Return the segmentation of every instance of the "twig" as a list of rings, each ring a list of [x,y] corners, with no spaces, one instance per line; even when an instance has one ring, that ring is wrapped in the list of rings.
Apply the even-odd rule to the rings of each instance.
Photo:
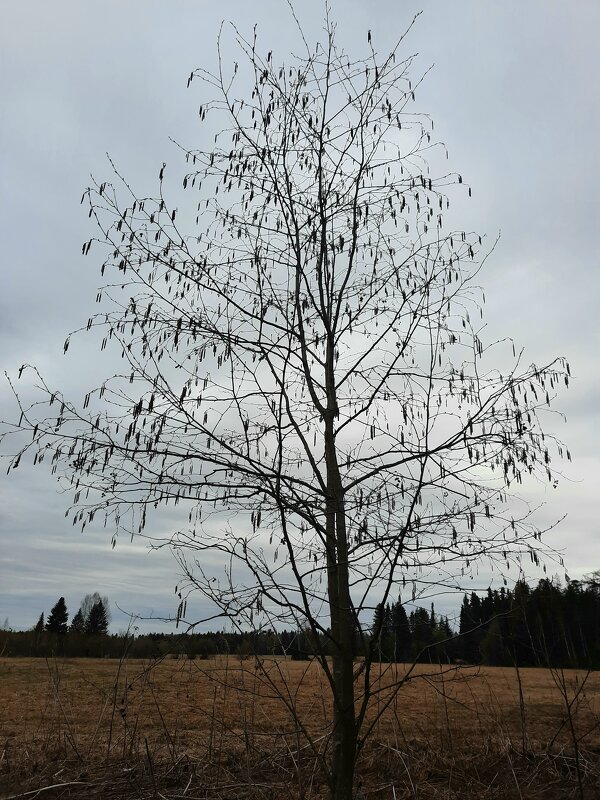
[[[408,777],[411,786],[413,797],[417,799],[417,793],[416,788],[414,783],[409,769],[400,750],[388,744],[380,743],[381,746],[390,750],[396,753],[399,757],[404,767]]]
[[[511,750],[507,749],[507,756],[513,777],[516,785],[520,800],[523,800],[523,796],[520,787],[514,768],[510,755],[510,751]]]
[[[41,793],[47,791],[64,788],[76,785],[89,786],[94,786],[95,784],[83,781],[69,781],[71,782],[66,782],[47,786],[14,795],[8,796],[2,800],[16,800],[19,798],[31,797],[32,798],[36,797]]]

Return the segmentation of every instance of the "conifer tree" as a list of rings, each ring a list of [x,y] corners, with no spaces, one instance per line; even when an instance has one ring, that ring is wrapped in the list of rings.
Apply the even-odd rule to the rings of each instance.
[[[378,657],[378,661],[382,662],[388,660],[385,652],[386,648],[388,629],[389,613],[383,603],[378,603],[375,608],[372,626],[372,631],[374,650]]]
[[[67,629],[68,613],[64,597],[61,596],[51,611],[45,626],[48,632],[63,635],[67,633]]]
[[[108,621],[106,611],[102,600],[98,600],[92,607],[85,623],[85,633],[88,635],[106,635],[108,632]]]
[[[407,661],[410,655],[411,649],[411,634],[407,614],[402,604],[400,600],[392,605],[392,632],[394,644],[394,653],[393,660],[398,663]]]
[[[103,604],[108,624],[110,624],[111,618],[109,598],[105,595],[101,596],[97,590],[95,592],[86,594],[82,599],[80,605],[80,609],[84,623],[86,622],[90,614],[92,607],[101,600]]]
[[[70,627],[70,632],[77,634],[83,634],[85,631],[85,621],[81,609],[79,609],[73,618]]]

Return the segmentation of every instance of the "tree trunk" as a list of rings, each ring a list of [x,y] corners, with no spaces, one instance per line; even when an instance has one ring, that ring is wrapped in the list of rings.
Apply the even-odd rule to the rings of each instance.
[[[333,670],[337,696],[334,700],[334,720],[332,766],[332,800],[351,800],[353,793],[354,774],[356,751],[356,729],[354,705],[353,665],[350,651],[350,659],[341,653],[333,658]]]
[[[353,612],[349,588],[348,546],[343,491],[336,454],[333,424],[333,413],[325,421],[325,444],[328,492],[327,503],[327,547],[328,589],[331,623],[332,653],[334,687],[332,772],[331,792],[332,800],[351,800],[353,792],[354,773],[356,753],[356,729],[353,670]]]

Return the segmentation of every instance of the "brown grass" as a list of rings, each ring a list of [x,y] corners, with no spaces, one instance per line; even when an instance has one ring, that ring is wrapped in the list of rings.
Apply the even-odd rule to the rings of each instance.
[[[204,661],[165,659],[159,662],[70,659],[48,662],[38,659],[0,659],[0,797],[57,797],[250,798],[291,797],[316,799],[327,795],[319,758],[328,742],[330,716],[328,688],[318,663],[268,659],[222,658]],[[382,665],[368,723],[373,729],[358,766],[357,779],[363,798],[543,798],[600,797],[600,705],[600,675],[566,670],[563,675],[540,669],[521,670],[522,714],[516,670],[501,668],[454,668],[419,665],[394,697],[390,687],[406,676],[407,667]],[[574,744],[579,755],[579,782]]]

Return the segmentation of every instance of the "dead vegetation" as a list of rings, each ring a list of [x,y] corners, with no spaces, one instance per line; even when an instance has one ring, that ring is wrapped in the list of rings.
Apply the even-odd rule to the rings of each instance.
[[[160,798],[164,800],[286,797],[313,800],[328,796],[320,764],[331,735],[328,690],[318,663],[269,659],[222,657],[210,660],[165,659],[158,661],[0,659],[0,796],[4,798]],[[530,669],[482,668],[382,665],[367,726],[372,732],[362,751],[357,770],[357,798],[503,798],[600,797],[600,736],[599,721],[600,673]]]

